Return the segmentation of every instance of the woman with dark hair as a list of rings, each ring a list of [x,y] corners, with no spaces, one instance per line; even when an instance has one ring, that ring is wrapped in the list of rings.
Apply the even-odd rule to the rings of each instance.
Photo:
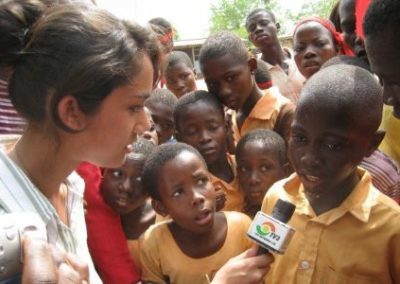
[[[155,40],[147,30],[137,25],[123,21],[100,9],[75,4],[55,7],[38,20],[30,30],[21,35],[22,49],[8,57],[12,74],[9,84],[9,96],[18,113],[26,119],[27,125],[20,139],[7,153],[0,153],[0,214],[23,211],[31,211],[39,215],[46,227],[48,242],[62,252],[73,253],[89,264],[91,283],[100,283],[89,255],[86,242],[86,232],[82,202],[83,182],[73,171],[83,160],[104,167],[118,167],[123,163],[127,154],[131,152],[131,143],[150,126],[142,106],[153,86],[154,76],[158,71],[158,48]]]

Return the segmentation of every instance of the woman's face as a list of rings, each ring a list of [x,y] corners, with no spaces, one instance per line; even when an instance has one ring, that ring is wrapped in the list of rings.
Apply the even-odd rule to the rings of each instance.
[[[298,28],[294,36],[294,58],[298,68],[302,75],[307,79],[317,72],[325,62],[337,54],[337,49],[332,36],[331,32],[318,22],[312,21],[303,24]]]
[[[80,143],[82,150],[81,155],[81,159],[103,167],[111,168],[121,166],[125,159],[126,154],[130,152],[131,146],[138,136],[148,129],[150,125],[144,110],[144,102],[152,89],[153,75],[153,68],[150,60],[148,56],[143,56],[142,63],[140,70],[137,74],[133,76],[127,85],[115,88],[102,102],[97,112],[93,115],[87,116],[87,126],[83,131]]]

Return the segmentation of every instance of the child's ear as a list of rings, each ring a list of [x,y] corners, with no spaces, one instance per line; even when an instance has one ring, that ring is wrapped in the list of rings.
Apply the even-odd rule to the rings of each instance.
[[[151,203],[153,208],[157,214],[158,214],[164,217],[168,215],[168,213],[167,211],[161,202],[161,201],[153,199],[152,199]]]
[[[281,27],[279,22],[278,22],[274,25],[276,25],[277,31],[278,32],[279,32]]]
[[[57,107],[59,119],[60,119],[62,123],[70,129],[78,132],[84,130],[87,125],[87,119],[85,113],[82,112],[76,99],[76,98],[70,95],[67,95],[60,99]]]
[[[378,130],[375,134],[371,141],[368,149],[367,150],[366,157],[370,156],[378,147],[382,141],[385,135],[385,131],[383,130]]]
[[[254,58],[250,58],[248,61],[248,65],[251,73],[254,74],[257,69],[257,60]]]

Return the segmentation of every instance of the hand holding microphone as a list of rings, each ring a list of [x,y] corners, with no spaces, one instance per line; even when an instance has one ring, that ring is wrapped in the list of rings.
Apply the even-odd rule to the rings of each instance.
[[[295,230],[286,224],[292,216],[295,210],[295,205],[286,201],[279,199],[273,209],[272,216],[270,216],[260,211],[256,215],[248,230],[247,235],[260,246],[258,254],[269,252],[275,252],[273,253],[283,254],[293,235]]]

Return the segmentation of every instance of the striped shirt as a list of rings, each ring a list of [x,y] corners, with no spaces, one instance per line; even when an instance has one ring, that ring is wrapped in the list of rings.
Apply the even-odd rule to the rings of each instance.
[[[66,183],[68,188],[67,201],[67,209],[69,222],[69,226],[65,225],[59,217],[55,209],[50,202],[36,187],[29,179],[23,171],[4,153],[0,151],[0,214],[22,211],[29,211],[37,213],[46,225],[48,242],[63,251],[75,254],[88,263],[90,272],[91,283],[102,283],[96,272],[88,251],[87,242],[87,237],[83,207],[83,191],[84,185],[83,181],[76,173],[72,173],[67,179]]]
[[[372,155],[363,159],[360,166],[366,170],[371,174],[373,184],[379,191],[395,200],[400,205],[400,174],[399,169],[395,162],[386,155],[377,149]]]
[[[6,81],[0,78],[0,134],[21,134],[26,123],[24,119],[20,117],[20,115],[16,111],[10,100],[8,93],[8,85]]]

